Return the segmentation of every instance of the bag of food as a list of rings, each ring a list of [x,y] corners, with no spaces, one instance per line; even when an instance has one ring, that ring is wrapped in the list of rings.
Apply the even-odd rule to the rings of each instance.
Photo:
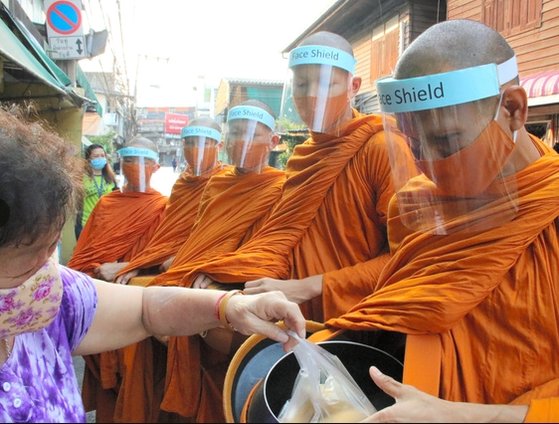
[[[299,342],[293,350],[300,367],[300,371],[295,381],[291,398],[285,403],[278,417],[279,421],[283,423],[300,422],[318,423],[323,422],[358,422],[377,411],[338,358],[323,348],[302,338],[290,331],[289,335]]]

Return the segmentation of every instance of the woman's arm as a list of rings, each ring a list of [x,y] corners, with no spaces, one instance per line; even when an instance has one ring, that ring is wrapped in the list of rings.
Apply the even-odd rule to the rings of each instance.
[[[139,341],[151,335],[166,336],[192,335],[222,325],[218,318],[219,302],[225,292],[217,290],[195,289],[176,287],[138,287],[121,285],[95,280],[98,297],[97,309],[91,328],[73,354],[86,355],[116,349]],[[287,327],[304,336],[305,321],[297,305],[288,301],[281,292],[271,292],[257,295],[236,295],[229,298],[224,310],[227,320],[239,332],[243,334],[259,333],[283,343],[287,343],[289,338],[286,333],[271,321],[284,320]]]

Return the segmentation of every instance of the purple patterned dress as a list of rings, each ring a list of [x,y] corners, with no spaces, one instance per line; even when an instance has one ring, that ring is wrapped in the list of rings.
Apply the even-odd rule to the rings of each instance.
[[[97,296],[95,288],[91,280],[85,275],[67,268],[60,266],[64,292],[60,310],[54,321],[47,327],[41,330],[16,336],[14,346],[10,356],[0,369],[0,422],[85,422],[86,417],[73,366],[72,351],[79,345],[92,323],[96,308]]]

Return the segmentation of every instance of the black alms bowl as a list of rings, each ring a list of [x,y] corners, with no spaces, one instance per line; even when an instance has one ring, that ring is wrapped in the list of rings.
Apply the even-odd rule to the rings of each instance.
[[[394,357],[379,349],[360,343],[348,341],[325,341],[318,344],[339,358],[357,383],[378,411],[393,404],[394,400],[375,385],[371,379],[369,373],[370,366],[374,365],[384,373],[400,381],[402,380],[403,365]],[[288,353],[281,357],[268,372],[263,382],[256,387],[247,409],[247,422],[252,423],[278,423],[277,418],[283,405],[291,396],[295,380],[299,371],[299,365],[293,353]]]

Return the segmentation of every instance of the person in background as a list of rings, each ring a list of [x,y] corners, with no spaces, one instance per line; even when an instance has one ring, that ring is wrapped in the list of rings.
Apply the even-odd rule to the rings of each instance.
[[[241,295],[214,290],[195,290],[176,287],[158,287],[146,288],[106,283],[58,264],[53,257],[66,217],[73,213],[82,169],[69,144],[37,123],[30,123],[8,112],[0,111],[0,209],[0,378],[2,382],[2,394],[0,398],[0,422],[85,422],[86,418],[72,361],[72,355],[89,355],[118,348],[141,340],[151,335],[192,335],[217,326],[233,326],[244,334],[259,333],[285,344],[287,350],[294,343],[274,321],[281,320],[300,335],[304,335],[304,319],[297,305],[286,300],[284,295],[276,292],[257,296]]]
[[[109,193],[117,188],[115,173],[107,159],[107,156],[104,147],[98,144],[90,144],[85,151],[85,157],[86,163],[84,168],[83,185],[83,200],[78,210],[75,226],[75,236],[77,241],[93,209],[100,198],[105,194]]]
[[[176,172],[177,164],[177,158],[175,157],[174,156],[172,162],[173,172]]]

